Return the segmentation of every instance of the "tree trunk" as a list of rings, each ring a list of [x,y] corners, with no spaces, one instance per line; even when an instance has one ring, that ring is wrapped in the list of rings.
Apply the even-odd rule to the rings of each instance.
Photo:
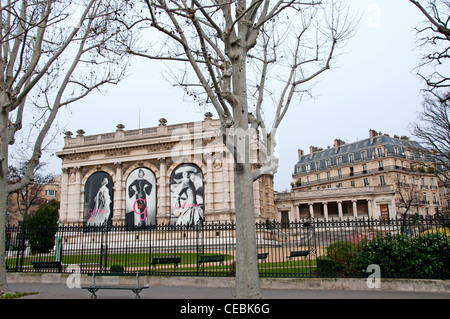
[[[253,183],[250,165],[247,161],[246,163],[235,163],[235,171],[234,175],[235,181],[236,229],[236,257],[237,261],[236,270],[236,297],[240,299],[253,299],[262,298],[260,289],[256,244],[255,217],[254,211],[253,190]]]
[[[234,133],[234,172],[235,194],[236,224],[236,297],[240,299],[251,299],[262,298],[260,290],[258,264],[256,244],[255,218],[253,188],[253,178],[251,168],[251,148],[250,144],[251,136],[249,128],[249,120],[247,94],[246,53],[247,55],[246,44],[241,47],[235,47],[236,59],[232,60],[233,84],[233,94],[235,103],[233,105]]]
[[[0,249],[0,295],[11,292],[7,284],[6,273],[5,255],[6,227],[6,219],[7,199],[8,195],[7,186],[8,158],[8,146],[7,133],[8,116],[3,111],[0,115],[0,245],[3,245]]]

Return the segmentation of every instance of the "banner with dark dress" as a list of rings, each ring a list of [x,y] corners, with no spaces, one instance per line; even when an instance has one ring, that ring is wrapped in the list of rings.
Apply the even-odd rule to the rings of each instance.
[[[156,224],[156,179],[154,173],[150,170],[146,168],[138,168],[129,175],[126,185],[126,226],[147,226]]]

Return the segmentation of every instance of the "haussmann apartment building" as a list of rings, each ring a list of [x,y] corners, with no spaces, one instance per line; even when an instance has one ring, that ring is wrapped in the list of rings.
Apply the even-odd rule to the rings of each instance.
[[[304,150],[298,150],[298,162],[295,166],[293,174],[292,190],[288,192],[275,192],[275,199],[278,220],[286,222],[309,217],[329,219],[350,218],[394,218],[401,215],[406,210],[404,197],[414,196],[413,204],[409,207],[408,214],[418,214],[424,216],[433,215],[442,207],[438,186],[438,179],[435,173],[434,165],[426,160],[420,144],[405,137],[391,136],[370,130],[368,138],[355,142],[347,144],[336,138],[333,146],[325,149],[310,147],[310,154],[304,154]]]

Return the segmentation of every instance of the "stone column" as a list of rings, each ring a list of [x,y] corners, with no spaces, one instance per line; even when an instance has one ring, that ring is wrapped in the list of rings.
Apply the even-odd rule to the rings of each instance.
[[[213,164],[213,157],[211,153],[207,153],[209,154],[204,154],[207,166],[206,171],[206,176],[205,180],[206,184],[204,187],[204,207],[205,209],[204,214],[204,218],[206,221],[206,213],[213,213],[214,211],[214,197]]]
[[[295,212],[295,219],[296,221],[300,220],[300,204],[295,204],[294,207],[296,207]]]
[[[170,203],[169,205],[170,198],[168,198],[167,185],[166,181],[167,179],[167,164],[165,158],[159,158],[160,167],[159,172],[159,179],[157,193],[158,194],[157,199],[157,210],[156,215],[157,224],[164,224],[169,223],[170,219],[170,210],[169,212]]]
[[[357,200],[352,200],[353,212],[353,217],[356,219],[358,217],[357,206]]]
[[[74,214],[72,218],[73,220],[74,221],[83,223],[83,213],[82,201],[84,198],[84,190],[82,190],[82,172],[81,167],[75,167],[75,184],[73,196],[74,204]]]
[[[389,217],[393,219],[395,219],[397,215],[396,209],[396,205],[395,198],[393,198],[392,197],[391,202],[389,206]]]
[[[223,151],[223,155],[222,164],[223,171],[224,203],[224,210],[229,211],[234,210],[234,183],[233,185],[234,179],[234,162],[232,154],[228,151]]]
[[[323,203],[324,216],[324,218],[327,222],[328,218],[328,207],[327,202],[323,202],[322,205]]]
[[[342,220],[343,216],[342,203],[342,201],[338,201],[337,204],[338,202],[338,212],[339,218],[341,218]]]
[[[62,170],[61,183],[61,195],[60,202],[61,200],[60,209],[60,219],[63,223],[63,224],[67,222],[68,216],[68,203],[69,181],[69,169],[67,168],[63,168]]]
[[[123,198],[123,166],[121,162],[114,163],[116,170],[116,180],[114,186],[115,191],[114,194],[114,201],[113,216],[112,220],[114,225],[123,225],[125,221],[125,202]]]
[[[309,207],[309,214],[311,218],[314,218],[314,203],[308,203]]]
[[[261,217],[262,213],[261,201],[260,186],[261,185],[260,183],[261,179],[260,179],[254,182],[253,183],[254,209],[255,214],[255,218]]]
[[[371,215],[373,214],[372,209],[372,199],[367,199],[368,215],[369,218],[373,218],[375,216]]]

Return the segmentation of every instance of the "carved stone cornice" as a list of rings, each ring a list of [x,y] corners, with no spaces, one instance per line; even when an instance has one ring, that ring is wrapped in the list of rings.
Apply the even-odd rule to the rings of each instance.
[[[84,161],[89,160],[92,155],[96,155],[103,154],[107,158],[113,158],[122,157],[130,155],[132,151],[141,149],[146,151],[147,154],[164,152],[171,151],[173,148],[180,141],[160,142],[154,142],[154,143],[143,141],[143,143],[130,145],[122,146],[115,144],[111,144],[111,148],[102,145],[97,148],[90,147],[83,150],[84,147],[78,147],[74,153],[69,149],[65,152],[64,150],[57,154],[64,162],[73,162]]]
[[[104,153],[106,157],[116,157],[128,155],[132,152],[131,151],[129,148],[124,148],[122,149],[112,149],[106,150],[102,153]]]

